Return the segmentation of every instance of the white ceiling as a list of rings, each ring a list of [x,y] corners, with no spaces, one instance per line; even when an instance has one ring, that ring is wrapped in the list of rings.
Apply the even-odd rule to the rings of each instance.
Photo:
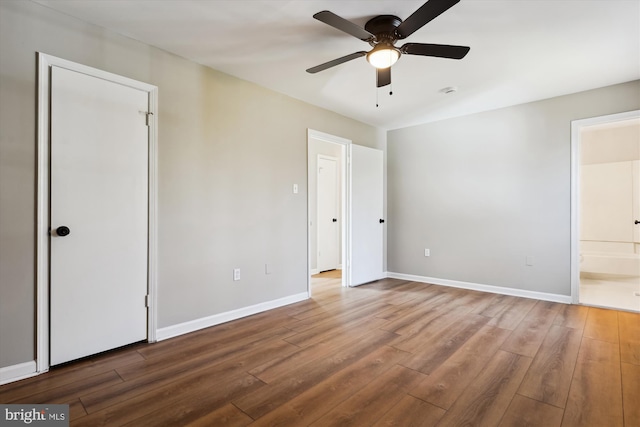
[[[382,14],[393,14],[405,19],[423,4],[423,0],[343,0],[339,1],[295,0],[34,0],[39,3],[213,68],[349,117],[386,129],[393,129],[640,79],[640,0],[463,0],[402,42],[436,43],[471,46],[471,51],[463,60],[456,60],[405,55],[392,68],[392,97],[387,87],[376,89],[374,70],[363,57],[316,74],[305,73],[305,69],[354,52],[369,49],[368,44],[312,18],[313,13],[329,10],[362,26],[371,17]],[[439,91],[448,86],[458,86],[458,92],[446,95]]]

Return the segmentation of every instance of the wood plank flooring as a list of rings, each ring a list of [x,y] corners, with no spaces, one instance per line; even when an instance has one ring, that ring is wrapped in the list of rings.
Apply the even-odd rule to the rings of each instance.
[[[640,314],[560,304],[390,279],[351,289],[341,288],[337,272],[328,272],[313,278],[313,299],[153,344],[138,344],[51,369],[49,373],[0,387],[0,403],[69,403],[72,426],[440,426],[640,427]]]

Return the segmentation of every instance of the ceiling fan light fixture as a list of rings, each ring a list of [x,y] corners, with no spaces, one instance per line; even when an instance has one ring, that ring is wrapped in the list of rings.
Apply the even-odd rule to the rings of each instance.
[[[377,44],[367,55],[367,61],[373,66],[378,69],[383,69],[388,68],[397,62],[400,56],[400,51],[392,45],[388,44]]]

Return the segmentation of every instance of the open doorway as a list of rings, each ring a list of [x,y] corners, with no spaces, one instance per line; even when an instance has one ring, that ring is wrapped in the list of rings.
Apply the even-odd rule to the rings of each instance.
[[[572,293],[574,302],[589,305],[635,311],[640,311],[640,110],[572,122]]]
[[[309,247],[309,292],[316,286],[348,286],[348,269],[346,264],[348,219],[347,214],[347,147],[352,141],[309,129],[308,136],[308,204],[309,220],[308,225]]]

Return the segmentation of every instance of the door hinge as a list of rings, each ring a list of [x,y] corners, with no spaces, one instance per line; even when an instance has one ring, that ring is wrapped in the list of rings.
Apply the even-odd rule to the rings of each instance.
[[[146,126],[150,126],[151,120],[151,116],[153,116],[153,113],[151,112],[147,112],[146,115]]]
[[[148,295],[145,295],[145,307],[148,308],[150,307],[150,295],[146,294]]]

